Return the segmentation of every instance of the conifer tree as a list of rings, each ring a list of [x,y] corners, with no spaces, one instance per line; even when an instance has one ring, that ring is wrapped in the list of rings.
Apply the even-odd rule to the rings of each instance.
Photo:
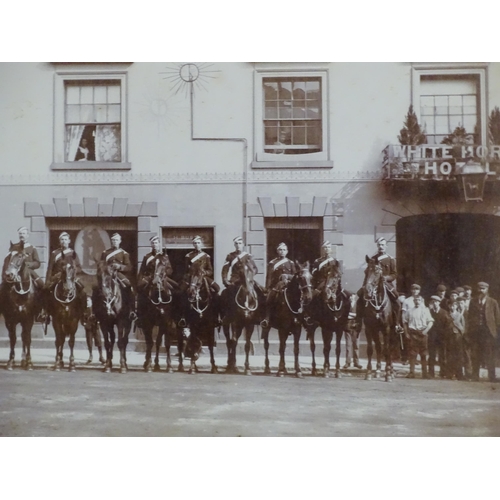
[[[422,130],[412,106],[410,104],[408,112],[405,118],[404,125],[400,132],[398,139],[401,145],[409,145],[414,146],[418,145],[425,144],[427,139],[426,140],[425,130]]]

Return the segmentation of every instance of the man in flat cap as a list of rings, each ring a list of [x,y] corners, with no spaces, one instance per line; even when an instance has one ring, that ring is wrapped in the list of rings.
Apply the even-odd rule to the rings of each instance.
[[[465,312],[467,313],[469,309],[470,303],[472,296],[472,287],[468,285],[464,285],[463,290],[464,288],[464,296],[463,294]]]
[[[429,353],[428,364],[428,371],[431,378],[435,377],[435,365],[437,356],[440,369],[440,377],[443,378],[449,374],[446,345],[452,333],[453,327],[453,322],[448,312],[441,307],[441,298],[436,295],[432,295],[429,301],[429,308],[434,322],[428,334],[428,349]]]
[[[489,289],[488,283],[480,281],[477,285],[477,296],[471,299],[468,314],[466,327],[468,339],[470,343],[472,362],[472,380],[479,380],[479,368],[483,359],[488,371],[489,380],[493,382],[497,381],[495,373],[495,353],[497,334],[497,330],[500,325],[500,309],[497,301],[488,295]]]
[[[82,271],[78,255],[70,246],[71,240],[70,235],[66,232],[62,232],[59,236],[60,247],[51,252],[47,269],[45,291],[46,289],[46,304],[47,306],[48,297],[61,277],[62,271],[67,263],[74,265],[77,277]],[[87,304],[87,297],[82,285],[78,278],[75,281],[77,296],[82,313],[85,311]]]
[[[117,278],[124,292],[124,296],[126,301],[129,305],[131,313],[135,313],[135,301],[130,281],[126,275],[132,271],[132,266],[129,253],[122,249],[121,246],[122,239],[120,233],[114,233],[111,237],[111,247],[103,252],[100,259],[101,267],[108,266],[117,271]],[[101,268],[98,273],[98,279],[101,280]]]
[[[378,263],[382,269],[382,274],[388,290],[388,295],[391,302],[393,314],[393,320],[396,331],[400,330],[401,307],[398,298],[398,293],[395,287],[395,282],[397,274],[396,267],[396,262],[394,258],[386,253],[387,242],[384,237],[379,237],[376,241],[378,252],[370,258]],[[357,291],[358,299],[356,309],[356,327],[358,331],[360,331],[364,312],[365,302],[362,298],[363,294],[362,288]]]
[[[269,327],[270,313],[278,295],[286,286],[296,273],[296,267],[294,262],[287,257],[288,252],[288,248],[286,244],[282,242],[276,247],[277,257],[271,260],[268,265],[266,279],[266,287],[268,295],[266,301],[266,311],[265,318],[262,320],[261,325],[264,329]]]
[[[227,255],[226,259],[221,272],[222,281],[225,287],[221,295],[221,305],[223,309],[223,313],[227,316],[233,314],[234,309],[235,297],[239,287],[242,284],[240,276],[244,273],[244,266],[248,267],[254,275],[259,271],[254,261],[253,256],[245,251],[243,239],[240,235],[233,239],[235,250]],[[264,294],[262,289],[258,282],[254,280],[255,289],[260,303],[264,304]]]
[[[446,296],[447,287],[443,284],[439,284],[436,289],[436,293],[435,295],[439,297],[441,299],[440,306],[441,308],[446,310],[449,311],[448,302],[449,304],[449,302]]]
[[[11,259],[15,255],[21,253],[24,255],[24,264],[28,269],[36,289],[38,297],[37,303],[38,305],[37,315],[41,311],[42,297],[44,285],[43,279],[34,271],[40,267],[40,262],[37,250],[32,244],[28,242],[29,236],[29,231],[27,227],[23,226],[18,229],[19,242],[11,244],[10,250],[4,260],[2,272],[2,282],[0,286],[0,309],[4,301],[6,290],[5,273]],[[43,316],[37,319],[42,320]]]

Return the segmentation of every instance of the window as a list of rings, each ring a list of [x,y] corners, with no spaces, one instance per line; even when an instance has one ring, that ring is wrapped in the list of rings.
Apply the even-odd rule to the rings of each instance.
[[[255,160],[252,164],[253,168],[266,167],[283,167],[287,168],[322,167],[330,168],[333,164],[328,161],[327,120],[326,91],[327,84],[325,71],[291,72],[261,72],[257,71],[255,83],[256,116],[255,125]]]
[[[55,170],[116,170],[131,169],[126,157],[127,148],[126,97],[126,73],[109,68],[118,64],[95,68],[84,65],[82,69],[77,68],[73,71],[62,70],[56,73],[55,81],[54,124],[54,159],[51,168]]]
[[[486,144],[486,131],[485,68],[465,64],[460,67],[424,66],[416,65],[413,69],[413,99],[415,111],[419,116],[419,121],[426,131],[427,140],[428,144],[440,144],[443,139],[458,127],[464,127],[467,133],[474,137],[474,144]]]
[[[91,81],[73,81],[65,82],[65,147],[66,161],[98,161],[121,162],[121,91],[120,82],[115,80],[101,81]]]

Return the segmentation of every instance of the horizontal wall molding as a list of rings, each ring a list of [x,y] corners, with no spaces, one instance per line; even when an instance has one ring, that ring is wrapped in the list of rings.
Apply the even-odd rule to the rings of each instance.
[[[63,172],[47,174],[27,175],[8,174],[0,175],[0,185],[38,186],[47,185],[94,185],[167,184],[241,184],[245,179],[243,172],[214,173],[182,172],[178,173],[140,174],[113,172]],[[292,171],[276,170],[269,171],[247,172],[247,183],[280,183],[284,182],[295,183],[312,182],[322,183],[326,181],[337,182],[347,181],[378,182],[382,179],[382,173],[378,171],[320,171],[296,170]]]

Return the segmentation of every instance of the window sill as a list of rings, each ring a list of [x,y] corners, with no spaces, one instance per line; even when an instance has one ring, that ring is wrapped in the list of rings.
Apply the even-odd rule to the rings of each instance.
[[[290,161],[282,160],[280,161],[254,161],[250,164],[252,169],[320,169],[332,169],[334,165],[333,161]]]
[[[131,162],[99,162],[89,161],[87,162],[76,162],[54,163],[51,164],[51,170],[60,171],[96,171],[107,170],[105,171],[114,170],[131,170]]]

